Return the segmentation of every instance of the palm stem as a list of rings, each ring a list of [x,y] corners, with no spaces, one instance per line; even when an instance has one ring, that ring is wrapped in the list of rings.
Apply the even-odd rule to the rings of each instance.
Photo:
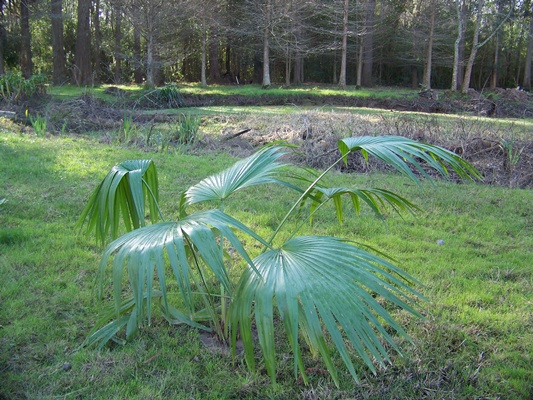
[[[352,152],[350,151],[336,161],[320,174],[305,191],[301,195],[284,217],[276,229],[267,242],[271,246],[273,241],[281,229],[287,221],[289,217],[304,198],[309,195],[309,194],[320,180],[340,162]],[[299,230],[301,226],[299,226],[291,235],[290,237],[293,237],[295,233]],[[264,246],[262,253],[267,252],[267,246]]]

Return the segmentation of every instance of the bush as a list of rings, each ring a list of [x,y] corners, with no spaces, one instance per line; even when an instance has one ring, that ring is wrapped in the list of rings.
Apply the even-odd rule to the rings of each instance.
[[[32,98],[32,97],[46,94],[46,86],[47,80],[44,75],[34,75],[27,80],[23,77],[21,72],[10,72],[0,76],[0,101],[10,104],[17,103]]]
[[[323,177],[350,154],[361,153],[367,160],[371,154],[418,183],[414,170],[429,179],[428,167],[447,177],[452,169],[462,178],[479,177],[479,173],[459,156],[445,149],[396,136],[343,138],[338,144],[341,156],[319,176],[288,178],[286,166],[281,160],[286,151],[280,147],[267,147],[191,187],[178,198],[176,221],[166,221],[159,206],[158,180],[155,164],[150,160],[130,160],[115,166],[93,193],[80,218],[100,243],[106,243],[109,237],[116,239],[106,247],[99,269],[99,296],[103,298],[107,265],[112,262],[113,301],[84,344],[102,346],[110,340],[122,341],[116,335],[125,329],[127,338],[132,337],[143,323],[151,320],[153,306],[157,305],[169,323],[184,324],[215,333],[220,340],[231,344],[234,352],[238,335],[243,342],[245,361],[250,370],[255,370],[255,345],[261,349],[266,369],[272,381],[276,381],[275,318],[279,320],[292,350],[295,375],[299,371],[303,380],[308,382],[301,352],[306,349],[321,357],[332,378],[338,384],[337,369],[331,358],[332,348],[336,349],[348,371],[356,378],[351,352],[356,352],[371,371],[376,371],[375,363],[383,364],[389,357],[383,344],[399,351],[394,335],[409,339],[399,323],[394,320],[381,301],[421,318],[417,301],[423,297],[409,286],[417,281],[389,262],[351,241],[327,236],[296,236],[299,229],[330,200],[334,205],[339,223],[343,218],[342,198],[347,197],[358,213],[365,203],[381,219],[386,206],[397,212],[418,210],[411,202],[395,193],[379,188],[328,188],[323,186]],[[280,184],[301,194],[268,239],[224,212],[224,203],[236,192],[251,186]],[[230,251],[241,256],[247,263],[236,284],[230,279],[231,257],[225,257]],[[263,251],[252,260],[245,247],[251,238]],[[169,296],[168,278],[177,283],[180,300],[172,305],[175,296]],[[212,208],[190,213],[187,207],[210,202]],[[125,272],[130,285],[129,291],[123,289]],[[121,221],[128,232],[119,238]],[[287,228],[289,219],[296,223],[296,228]],[[352,344],[352,351],[346,345],[346,340]],[[151,225],[145,218],[150,215]],[[253,328],[258,340],[254,340]]]
[[[184,101],[183,97],[179,91],[177,85],[173,84],[169,84],[162,87],[151,90],[140,98],[138,102],[141,106],[148,106],[154,108],[179,108],[184,106]]]

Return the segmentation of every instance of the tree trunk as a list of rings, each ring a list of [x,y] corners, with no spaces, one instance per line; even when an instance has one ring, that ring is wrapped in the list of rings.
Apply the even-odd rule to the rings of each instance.
[[[6,33],[3,23],[4,8],[5,0],[0,0],[0,75],[3,75],[5,73],[4,54],[4,48]]]
[[[263,75],[262,86],[265,88],[271,86],[270,69],[270,64],[269,60],[270,56],[269,54],[270,42],[271,16],[272,16],[272,0],[266,0],[265,17],[265,21],[263,47]]]
[[[63,23],[62,0],[51,0],[50,5],[52,36],[53,75],[53,84],[59,85],[65,82],[66,78],[66,60],[64,46],[64,32]]]
[[[372,74],[373,70],[373,48],[374,26],[374,17],[376,4],[375,0],[368,0],[367,5],[365,23],[365,27],[366,33],[363,40],[363,54],[362,73],[361,82],[362,86],[369,87],[373,86]]]
[[[206,73],[207,63],[207,32],[205,12],[204,11],[202,18],[202,39],[201,62],[201,87],[207,87]]]
[[[216,33],[214,28],[211,28],[211,33],[209,37],[209,74],[211,82],[215,82],[219,80],[221,75],[220,71],[219,62],[219,49],[218,34]]]
[[[364,47],[363,38],[360,38],[357,59],[356,83],[356,85],[359,89],[362,85],[362,81],[363,61],[363,57]]]
[[[478,50],[480,26],[481,28],[482,9],[484,4],[484,0],[478,0],[478,8],[476,16],[476,20],[471,52],[466,66],[464,78],[462,86],[462,93],[466,93],[470,86],[470,82],[475,58]]]
[[[461,65],[461,44],[463,40],[463,35],[464,31],[463,24],[464,4],[463,0],[455,0],[456,4],[456,8],[458,21],[457,30],[457,37],[455,41],[454,50],[454,56],[452,78],[451,90],[456,91],[458,88],[458,83],[460,79],[459,72]]]
[[[339,88],[346,90],[346,79],[347,57],[347,48],[348,26],[348,20],[349,0],[344,0],[343,21],[343,30],[342,43],[341,62],[341,66],[339,80],[338,84]]]
[[[431,83],[432,61],[433,48],[434,34],[435,24],[436,4],[433,0],[430,5],[431,9],[430,22],[430,26],[428,44],[426,55],[426,61],[424,66],[423,79],[422,83],[425,89],[427,90],[431,89]]]
[[[155,87],[155,82],[154,49],[154,45],[153,34],[149,32],[146,42],[147,47],[146,50],[146,84],[150,87]]]
[[[290,78],[291,74],[291,62],[292,64],[291,56],[291,52],[289,43],[287,43],[285,51],[285,84],[288,88],[289,87],[291,82]]]
[[[134,75],[134,80],[136,84],[141,84],[143,81],[143,70],[141,60],[141,39],[140,24],[138,20],[138,9],[133,11],[134,18],[133,35],[133,53]]]
[[[497,33],[496,36],[495,40],[495,44],[494,59],[491,74],[490,88],[493,89],[497,88],[498,82],[498,78],[499,56],[499,48],[500,42],[499,33]]]
[[[532,75],[531,71],[532,69],[533,49],[533,9],[531,10],[528,40],[527,50],[524,68],[524,73],[523,80],[522,84],[524,89],[531,90],[532,86]]]
[[[114,5],[114,55],[115,61],[114,82],[117,84],[122,83],[122,44],[121,46],[122,38],[122,7],[119,2]]]
[[[31,35],[29,23],[30,12],[29,8],[30,4],[30,0],[20,0],[20,28],[21,32],[20,55],[20,64],[22,75],[26,78],[32,77],[33,69],[31,47]]]
[[[100,26],[100,0],[94,0],[94,8],[93,12],[92,19],[94,30],[94,75],[95,81],[99,82],[102,68],[101,67],[102,60],[101,59],[101,48],[102,36]]]
[[[91,0],[78,0],[78,15],[77,32],[75,50],[75,62],[73,68],[73,72],[74,82],[79,85],[87,85],[92,83],[92,77],[90,52],[91,48],[90,43],[90,14]]]

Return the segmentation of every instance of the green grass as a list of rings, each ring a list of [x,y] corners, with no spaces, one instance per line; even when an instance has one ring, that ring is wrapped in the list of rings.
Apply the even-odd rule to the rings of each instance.
[[[95,140],[72,137],[40,137],[0,131],[0,199],[7,199],[0,207],[0,398],[40,398],[217,399],[246,398],[252,399],[325,398],[345,399],[424,398],[482,398],[527,399],[533,395],[533,228],[532,191],[468,184],[453,185],[439,181],[434,187],[426,183],[419,188],[393,175],[332,175],[330,179],[338,185],[348,186],[378,184],[413,199],[425,210],[418,217],[389,215],[385,224],[378,222],[367,209],[358,217],[346,209],[348,217],[340,228],[332,211],[316,217],[306,232],[348,237],[388,253],[403,268],[422,282],[421,292],[431,301],[425,305],[427,321],[422,322],[395,311],[414,343],[403,342],[404,358],[394,354],[391,365],[374,376],[357,361],[361,380],[354,383],[347,373],[341,373],[341,387],[337,390],[319,362],[307,354],[305,361],[311,384],[306,386],[292,375],[292,362],[279,356],[279,387],[273,389],[260,365],[257,377],[249,374],[241,361],[203,349],[197,331],[181,326],[169,326],[158,317],[138,337],[124,347],[115,344],[103,350],[78,349],[97,318],[100,305],[96,300],[95,274],[102,250],[92,240],[76,233],[74,225],[90,193],[112,165],[131,158],[153,158],[159,170],[162,206],[168,218],[173,216],[179,192],[209,174],[231,164],[235,160],[223,154],[192,155],[172,153],[150,153],[100,144]],[[285,205],[291,200],[285,190],[273,186],[271,190],[246,190],[226,205],[226,212],[267,233],[281,217]],[[280,354],[288,351],[280,337]]]
[[[310,96],[317,97],[336,96],[340,95],[344,96],[364,98],[397,98],[416,97],[418,92],[415,90],[403,88],[389,88],[355,89],[355,87],[348,87],[347,90],[342,90],[335,86],[322,85],[318,86],[307,85],[291,87],[287,88],[280,85],[274,85],[268,89],[264,89],[259,85],[210,85],[204,88],[199,84],[179,84],[178,87],[181,93],[185,95],[195,95],[242,96],[255,97],[268,96],[273,97],[296,96]],[[137,97],[144,93],[147,89],[141,85],[100,85],[83,87],[71,85],[63,85],[61,86],[50,86],[47,90],[48,93],[57,98],[63,99],[79,97],[85,94],[92,94],[103,99],[108,99],[113,96],[104,93],[107,88],[111,86],[117,87],[128,92],[131,95]]]

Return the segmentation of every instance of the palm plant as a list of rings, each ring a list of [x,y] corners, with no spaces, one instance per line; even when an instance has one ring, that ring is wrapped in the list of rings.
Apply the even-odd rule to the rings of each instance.
[[[325,236],[296,236],[298,229],[332,199],[338,219],[342,221],[342,197],[349,197],[357,213],[365,203],[381,219],[387,206],[398,212],[415,212],[418,208],[406,199],[390,191],[374,188],[329,188],[321,186],[325,175],[352,153],[359,152],[367,159],[372,156],[381,160],[418,183],[418,176],[429,177],[426,169],[433,169],[447,178],[452,170],[462,178],[480,178],[479,173],[469,164],[448,150],[401,137],[383,136],[347,138],[339,141],[340,157],[328,169],[308,180],[299,178],[296,182],[305,184],[303,189],[290,179],[285,164],[281,160],[286,148],[279,146],[266,147],[222,172],[206,178],[183,193],[179,203],[179,219],[173,222],[165,221],[158,205],[157,178],[154,164],[149,161],[128,161],[113,168],[91,197],[80,219],[102,244],[110,236],[113,240],[106,248],[99,269],[99,295],[102,297],[107,268],[112,258],[112,277],[114,304],[105,311],[84,344],[102,346],[110,340],[120,340],[117,335],[125,328],[127,340],[146,321],[150,323],[153,305],[157,303],[169,323],[184,323],[196,328],[216,333],[220,340],[230,342],[234,351],[237,337],[242,338],[247,366],[255,369],[253,329],[257,330],[257,337],[268,374],[274,383],[276,378],[276,361],[274,340],[275,316],[280,320],[294,357],[294,372],[307,381],[301,347],[303,341],[315,355],[319,353],[336,384],[339,380],[331,358],[331,345],[335,348],[352,376],[357,379],[347,341],[371,370],[375,371],[374,362],[383,363],[390,359],[380,337],[399,352],[391,332],[408,339],[408,335],[381,304],[380,299],[421,318],[419,302],[425,298],[410,286],[418,281],[385,259],[350,241]],[[268,240],[223,211],[225,202],[235,192],[254,185],[280,184],[301,194]],[[229,245],[247,262],[237,283],[231,281],[225,251]],[[252,260],[235,231],[253,238],[263,246],[261,253]],[[179,302],[172,305],[167,290],[167,281],[169,274],[179,287]],[[217,207],[187,214],[188,206],[212,201]],[[130,283],[130,297],[124,299],[123,280],[125,271]],[[302,220],[293,231],[286,232],[287,220]],[[127,232],[118,238],[121,218]],[[144,216],[148,208],[153,224],[147,225]]]

